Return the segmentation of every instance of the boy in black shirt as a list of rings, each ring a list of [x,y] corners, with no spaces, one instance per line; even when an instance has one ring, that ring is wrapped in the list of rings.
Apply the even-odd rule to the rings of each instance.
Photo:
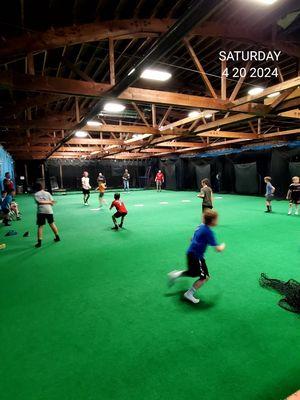
[[[298,207],[300,203],[300,181],[298,176],[294,176],[292,179],[292,183],[290,184],[288,192],[286,197],[289,201],[289,206],[288,215],[292,214],[293,205],[295,205],[295,215],[298,215]]]

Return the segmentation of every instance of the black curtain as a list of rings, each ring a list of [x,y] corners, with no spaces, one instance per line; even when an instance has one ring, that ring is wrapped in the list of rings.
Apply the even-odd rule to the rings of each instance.
[[[257,167],[256,163],[238,164],[234,164],[235,170],[235,175],[236,179],[235,182],[236,188],[236,192],[242,194],[258,194],[258,184]]]
[[[206,178],[210,180],[208,181],[211,181],[210,176],[210,171],[211,169],[210,164],[203,164],[201,165],[195,165],[195,166],[196,186],[199,191],[201,187],[201,180]]]

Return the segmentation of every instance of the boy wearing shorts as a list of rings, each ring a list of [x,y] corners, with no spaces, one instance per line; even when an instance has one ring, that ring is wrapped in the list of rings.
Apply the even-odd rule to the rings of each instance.
[[[184,293],[184,297],[192,303],[199,303],[199,299],[193,296],[199,288],[209,279],[209,274],[204,255],[208,245],[215,247],[215,251],[222,252],[225,248],[225,243],[218,245],[213,232],[211,228],[217,225],[218,221],[218,215],[216,211],[206,210],[203,215],[203,223],[196,229],[190,245],[187,251],[187,261],[188,269],[180,271],[174,270],[168,274],[170,285],[174,283],[177,278],[184,277],[198,277],[190,289]]]
[[[106,204],[105,199],[104,201],[104,196],[106,188],[107,188],[105,182],[101,181],[103,182],[100,181],[98,187],[99,194],[99,198],[100,208],[104,205],[102,204]]]
[[[292,183],[290,184],[288,192],[286,197],[289,201],[289,206],[288,215],[292,214],[293,205],[295,205],[295,215],[298,215],[298,207],[300,203],[300,181],[298,176],[294,176],[292,179]]]
[[[202,198],[203,202],[202,203],[202,212],[203,212],[207,209],[212,209],[213,207],[213,194],[212,190],[210,186],[209,180],[206,178],[201,181],[201,185],[202,187],[200,192],[197,196],[201,198]]]
[[[267,210],[264,212],[270,213],[268,212],[272,212],[272,208],[271,203],[273,199],[275,190],[275,188],[271,183],[271,178],[270,176],[266,176],[264,179],[264,181],[266,184],[266,194],[265,192],[266,204]]]
[[[111,229],[119,230],[118,229],[123,227],[123,223],[124,219],[127,214],[127,210],[124,204],[120,199],[120,195],[119,193],[115,193],[114,196],[114,201],[111,203],[110,210],[114,207],[115,207],[117,211],[116,212],[112,217],[113,222],[114,224],[114,228]],[[118,226],[117,222],[117,218],[121,218],[121,222]]]
[[[34,195],[37,206],[37,223],[38,227],[37,238],[37,242],[35,246],[37,248],[41,247],[42,244],[43,228],[47,221],[49,225],[55,236],[54,241],[59,243],[60,239],[58,234],[58,230],[54,222],[53,211],[52,207],[55,203],[50,193],[44,190],[42,184],[38,183],[37,186],[37,191]]]

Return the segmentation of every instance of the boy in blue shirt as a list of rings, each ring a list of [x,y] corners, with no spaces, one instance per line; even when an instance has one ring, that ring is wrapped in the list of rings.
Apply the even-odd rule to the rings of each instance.
[[[190,245],[187,251],[187,259],[188,269],[181,271],[173,271],[168,274],[170,286],[180,277],[199,277],[188,291],[183,294],[185,298],[193,303],[199,303],[199,299],[195,298],[194,295],[199,288],[209,279],[209,272],[204,257],[205,252],[208,245],[215,247],[216,251],[220,252],[225,249],[225,243],[218,245],[211,227],[217,226],[218,220],[218,215],[216,211],[206,210],[203,215],[203,223],[196,229]]]
[[[271,182],[271,178],[270,176],[266,176],[265,178],[264,176],[264,181],[266,184],[266,194],[265,192],[266,204],[267,209],[265,212],[267,213],[272,212],[271,202],[272,202],[274,195],[275,189],[276,188],[272,186]]]

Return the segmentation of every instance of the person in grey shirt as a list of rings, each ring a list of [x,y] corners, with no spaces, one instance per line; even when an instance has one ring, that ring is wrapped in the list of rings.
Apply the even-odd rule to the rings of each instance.
[[[43,228],[47,220],[49,225],[55,236],[54,241],[57,242],[61,240],[58,234],[58,229],[55,224],[54,221],[53,211],[52,207],[55,203],[50,193],[45,191],[41,183],[37,183],[37,191],[35,194],[35,201],[37,205],[37,223],[38,227],[37,238],[37,242],[35,246],[37,248],[41,247],[42,244]]]
[[[209,180],[205,178],[201,181],[201,185],[202,187],[200,192],[197,196],[203,199],[202,208],[202,212],[203,212],[207,209],[212,209],[213,207],[213,194],[212,190],[210,186]]]

